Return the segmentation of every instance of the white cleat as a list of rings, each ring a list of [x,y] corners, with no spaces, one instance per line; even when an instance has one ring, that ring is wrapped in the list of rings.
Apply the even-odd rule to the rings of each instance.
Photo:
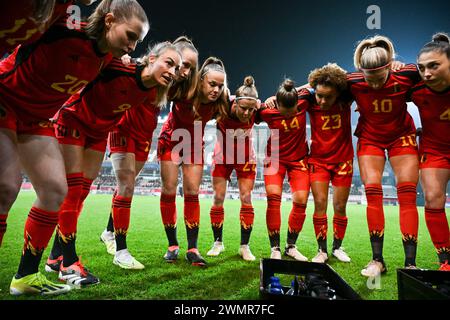
[[[244,259],[242,260],[249,261],[253,261],[256,259],[254,255],[252,253],[250,249],[249,245],[241,245],[239,249],[239,255]]]
[[[334,249],[332,253],[334,257],[336,257],[339,261],[344,262],[350,262],[351,260],[347,253],[345,252],[343,247],[341,247],[337,249]]]
[[[100,239],[105,245],[108,253],[112,255],[115,255],[116,249],[116,245],[114,233],[106,230],[104,230],[101,235],[100,238]]]
[[[365,276],[366,277],[374,278],[379,276],[383,273],[386,272],[386,268],[384,264],[379,261],[373,260],[369,262],[365,268],[361,270],[361,275]]]
[[[281,251],[279,247],[272,247],[271,249],[271,253],[270,258],[273,259],[281,260],[282,259],[281,256]]]
[[[124,269],[127,269],[140,270],[145,268],[145,266],[134,258],[129,252],[128,249],[124,249],[116,252],[113,261],[114,264]]]
[[[328,256],[326,252],[323,252],[320,248],[317,254],[311,261],[317,263],[324,263],[328,260]]]
[[[221,255],[219,254],[225,250],[223,243],[224,242],[216,241],[215,241],[213,245],[209,251],[207,252],[207,256],[216,256]]]
[[[290,245],[286,247],[285,250],[284,254],[298,261],[308,261],[308,258],[299,252],[296,246],[297,245]]]

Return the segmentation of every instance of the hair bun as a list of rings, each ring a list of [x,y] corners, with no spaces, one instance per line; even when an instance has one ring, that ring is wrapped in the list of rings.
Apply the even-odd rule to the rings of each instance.
[[[243,83],[244,86],[250,87],[254,86],[255,82],[254,78],[251,76],[246,76]]]
[[[289,92],[293,90],[295,88],[295,84],[293,80],[289,79],[285,79],[283,83],[283,86],[285,90]]]
[[[437,33],[432,36],[432,42],[443,42],[450,43],[450,39],[448,35],[445,33],[439,32],[441,33]]]

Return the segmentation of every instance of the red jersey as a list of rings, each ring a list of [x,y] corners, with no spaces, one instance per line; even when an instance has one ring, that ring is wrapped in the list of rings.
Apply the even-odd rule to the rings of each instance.
[[[38,41],[30,45],[18,46],[13,54],[0,62],[0,103],[6,107],[12,109],[23,123],[31,123],[47,120],[54,115],[70,96],[76,93],[87,84],[96,78],[103,66],[111,61],[112,57],[111,53],[103,54],[99,51],[96,41],[89,38],[83,28],[79,30],[69,30],[64,22],[57,22]]]
[[[252,142],[252,131],[255,121],[256,113],[253,114],[249,121],[246,123],[241,122],[234,114],[229,115],[228,117],[217,122],[216,127],[222,138],[217,140],[214,150],[214,155],[213,157],[216,164],[243,164],[255,158]]]
[[[154,88],[150,89],[145,87],[142,81],[141,74],[144,66],[137,66],[133,64],[124,67],[120,59],[114,59],[102,72],[96,80],[92,82],[80,92],[72,96],[64,105],[58,113],[56,117],[56,122],[63,125],[79,130],[89,137],[96,139],[106,139],[109,131],[120,121],[125,111],[143,103],[146,98],[150,95],[149,91],[158,89]]]
[[[152,103],[156,97],[156,90],[151,90],[151,95],[140,105],[138,107],[127,110],[117,126],[123,135],[130,137],[138,141],[147,141],[151,144],[153,133],[157,126],[158,117],[160,113],[161,109]]]
[[[422,154],[423,152],[445,157],[450,158],[450,88],[449,88],[443,92],[437,92],[433,91],[422,82],[413,88],[411,97],[413,102],[417,105],[420,114],[422,126],[422,135],[419,147]]]
[[[413,120],[407,110],[407,96],[408,90],[420,80],[420,76],[415,65],[410,64],[399,70],[390,73],[386,82],[382,88],[377,90],[372,89],[365,81],[362,73],[352,73],[348,75],[348,81],[351,92],[356,101],[360,115],[354,135],[376,143],[390,143],[403,136],[410,134],[415,133],[415,128]]]
[[[257,124],[261,121],[266,122],[271,130],[271,134],[268,140],[266,150],[266,154],[268,158],[273,157],[281,161],[294,162],[301,160],[308,154],[308,147],[306,139],[306,111],[309,104],[307,100],[299,98],[297,106],[297,111],[294,115],[287,117],[281,114],[281,112],[277,109],[260,109],[257,114]],[[277,144],[278,146],[277,150],[272,150],[272,148],[276,148]],[[278,157],[275,153],[278,152]]]
[[[55,0],[55,5],[53,10],[52,17],[42,26],[37,25],[30,17],[33,13],[34,1],[28,0],[16,0],[14,1],[3,1],[3,5],[0,5],[0,10],[2,13],[2,19],[0,19],[0,58],[5,54],[13,51],[16,46],[20,44],[24,44],[33,42],[39,39],[44,31],[60,18],[66,15],[67,8],[74,3],[74,1]]]
[[[161,132],[159,138],[160,142],[162,142],[171,149],[182,141],[185,143],[189,142],[183,140],[184,139],[190,138],[191,151],[194,152],[196,146],[201,146],[203,149],[203,136],[205,127],[207,122],[212,119],[215,113],[214,103],[200,105],[197,111],[197,115],[193,112],[192,101],[185,100],[183,101],[174,101],[172,104],[172,109],[168,116],[168,118],[161,128]],[[172,141],[172,137],[176,129],[183,129],[188,131],[183,132],[181,130],[176,133],[175,141]],[[189,133],[190,137],[187,137],[184,133]]]
[[[309,101],[308,111],[311,125],[311,140],[309,161],[317,161],[325,164],[340,163],[353,159],[352,129],[351,124],[351,102],[337,102],[328,110],[323,110],[317,103],[315,99],[314,94],[306,90],[306,92],[302,90],[299,97],[300,99],[304,99]]]

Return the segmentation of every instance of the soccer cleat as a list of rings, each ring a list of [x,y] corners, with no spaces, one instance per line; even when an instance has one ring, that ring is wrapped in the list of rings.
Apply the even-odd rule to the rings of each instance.
[[[298,261],[308,261],[308,258],[306,257],[298,251],[296,245],[287,245],[285,248],[285,250],[284,255],[288,256]]]
[[[114,264],[124,269],[129,269],[140,270],[145,268],[145,266],[134,258],[129,252],[128,249],[124,249],[116,252],[113,261]]]
[[[344,262],[350,262],[351,260],[347,253],[345,252],[343,247],[339,247],[341,248],[334,249],[332,252],[333,256],[336,257],[339,261]]]
[[[273,259],[281,260],[282,259],[281,256],[281,251],[279,247],[277,246],[271,248],[271,253],[270,258]]]
[[[115,237],[113,232],[108,231],[104,230],[101,235],[100,237],[100,241],[102,241],[105,245],[108,253],[112,255],[115,255],[116,247]]]
[[[380,276],[381,274],[386,272],[388,270],[387,269],[383,261],[372,260],[367,264],[365,268],[361,270],[361,275],[362,275],[366,277],[372,277],[372,278]]]
[[[55,259],[50,259],[50,256],[47,260],[45,266],[45,271],[48,272],[59,272],[61,263],[62,263],[63,257],[61,254],[60,256]]]
[[[406,269],[413,270],[417,270],[419,269],[416,265],[408,264],[408,265],[403,268]]]
[[[200,254],[196,248],[195,248],[187,251],[186,256],[186,260],[193,266],[195,266],[206,267],[207,263],[204,259]]]
[[[440,266],[438,270],[443,271],[450,271],[450,265],[447,260],[444,263],[440,264]]]
[[[207,252],[207,256],[217,256],[222,252],[226,249],[225,248],[223,244],[223,242],[217,241],[215,241],[213,245],[209,251]]]
[[[177,246],[170,246],[163,257],[167,263],[174,263],[177,261],[179,252],[179,247]]]
[[[98,278],[93,275],[87,268],[85,268],[81,261],[78,261],[73,264],[67,267],[61,266],[59,274],[59,280],[68,284],[76,288],[79,288],[97,284],[100,282]]]
[[[313,257],[311,261],[317,263],[324,263],[328,260],[328,256],[326,252],[325,252],[320,249],[319,250],[316,256],[314,257]]]
[[[249,261],[253,261],[256,259],[254,255],[252,253],[250,249],[249,245],[241,245],[239,249],[239,255],[244,259],[242,260]]]
[[[32,274],[28,275],[19,279],[13,278],[10,285],[10,294],[18,296],[18,295],[29,294],[52,295],[57,295],[61,294],[66,293],[71,290],[71,286],[60,284],[54,283],[50,281],[43,275],[39,272]]]

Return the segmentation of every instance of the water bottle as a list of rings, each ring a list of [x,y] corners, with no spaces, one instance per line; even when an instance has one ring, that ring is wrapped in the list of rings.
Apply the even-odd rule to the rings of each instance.
[[[280,281],[278,277],[273,276],[271,277],[270,278],[270,282],[267,289],[269,293],[278,295],[283,294],[282,285],[281,287]]]

